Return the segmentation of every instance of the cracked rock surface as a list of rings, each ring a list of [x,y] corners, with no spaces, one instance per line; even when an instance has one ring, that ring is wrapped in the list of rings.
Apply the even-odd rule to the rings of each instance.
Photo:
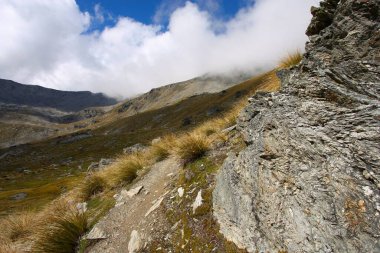
[[[238,154],[231,154],[226,160],[218,176],[213,198],[214,215],[224,236],[249,252],[276,252],[280,250],[291,252],[380,252],[380,39],[379,0],[325,0],[319,9],[311,9],[314,16],[307,32],[311,41],[306,46],[306,52],[302,61],[297,67],[278,72],[282,85],[281,91],[273,94],[257,94],[239,116],[237,127],[244,137],[248,147]]]

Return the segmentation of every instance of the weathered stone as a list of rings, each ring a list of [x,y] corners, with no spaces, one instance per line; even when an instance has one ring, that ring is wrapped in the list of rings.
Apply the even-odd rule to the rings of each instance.
[[[99,162],[99,167],[105,167],[112,164],[112,163],[116,160],[112,159],[101,158]]]
[[[196,209],[202,205],[203,203],[202,194],[202,190],[199,190],[195,200],[192,205],[193,213],[195,213]]]
[[[140,193],[140,192],[143,188],[143,186],[139,186],[137,187],[136,187],[126,192],[126,195],[131,198]]]
[[[112,159],[101,158],[99,162],[93,162],[88,166],[87,171],[87,172],[91,173],[91,172],[103,170],[106,167],[112,164],[112,163],[116,160]]]
[[[78,211],[78,212],[83,213],[85,213],[87,210],[87,203],[85,202],[81,202],[83,203],[78,203],[76,206],[76,207]]]
[[[128,249],[129,253],[136,253],[141,251],[143,247],[143,243],[141,239],[140,235],[137,230],[133,230],[131,234],[131,236],[130,240],[128,244]]]
[[[177,192],[178,190],[178,193],[179,197],[183,197],[184,191],[185,190],[181,187],[179,188],[178,188]]]
[[[108,238],[107,234],[101,229],[99,227],[95,226],[85,237],[86,239],[91,240],[97,240],[104,239]]]
[[[151,141],[152,146],[153,145],[159,143],[161,141],[161,137],[159,137],[154,139]]]
[[[217,183],[213,195],[214,214],[225,237],[250,252],[277,252],[282,249],[291,252],[380,252],[379,230],[380,226],[380,194],[378,186],[380,182],[380,66],[379,62],[380,48],[374,41],[379,39],[376,35],[380,29],[379,10],[380,2],[376,0],[357,1],[353,0],[322,2],[321,11],[313,10],[315,17],[310,27],[314,27],[301,64],[289,70],[278,72],[282,85],[281,92],[270,94],[258,93],[239,116],[237,128],[242,134],[248,147],[237,155],[229,155],[217,177]],[[320,24],[314,23],[323,16],[320,11],[327,12],[329,16]]]
[[[159,199],[155,201],[155,202],[150,209],[146,212],[145,217],[146,217],[160,206],[164,198],[165,197],[160,197]]]
[[[145,149],[146,147],[143,145],[139,143],[136,144],[129,147],[124,148],[123,151],[124,154],[134,154],[139,152]]]
[[[164,197],[170,192],[168,191],[164,193],[160,198],[156,200],[151,208],[146,212],[145,217],[146,217],[151,213],[157,209],[161,204],[164,199]]]
[[[126,200],[135,196],[140,193],[143,188],[143,186],[139,186],[127,191],[128,190],[123,190],[118,194],[116,194],[112,197],[114,197],[116,201],[115,206],[119,206],[124,204]]]
[[[22,193],[18,193],[16,194],[11,196],[10,199],[15,200],[22,200],[26,198],[28,196],[27,193],[21,192]]]

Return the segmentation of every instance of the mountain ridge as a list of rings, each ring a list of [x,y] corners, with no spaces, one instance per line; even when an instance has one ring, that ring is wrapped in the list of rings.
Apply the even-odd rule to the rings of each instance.
[[[32,106],[37,107],[48,107],[67,112],[76,112],[89,107],[104,106],[113,105],[117,103],[116,99],[108,97],[101,93],[93,93],[89,91],[63,91],[44,87],[37,85],[29,85],[23,84],[10,80],[0,79],[0,86],[2,91],[0,94],[0,103]]]

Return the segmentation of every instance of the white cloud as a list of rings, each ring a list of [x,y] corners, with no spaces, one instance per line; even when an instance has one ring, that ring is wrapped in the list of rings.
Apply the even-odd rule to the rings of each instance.
[[[126,17],[120,17],[115,26],[107,28],[100,32],[84,33],[90,26],[91,18],[88,13],[81,13],[74,0],[0,0],[0,77],[26,83],[38,84],[60,89],[101,91],[113,96],[129,96],[146,91],[160,85],[187,79],[207,73],[222,73],[234,71],[249,71],[272,68],[282,56],[297,49],[303,49],[307,38],[304,34],[311,17],[309,11],[311,5],[316,5],[319,0],[257,0],[255,5],[241,10],[235,17],[228,21],[221,21],[214,18],[210,12],[200,11],[197,5],[189,2],[178,8],[171,14],[168,29],[164,31],[157,25],[145,25]],[[201,0],[211,6],[218,2],[207,0]]]

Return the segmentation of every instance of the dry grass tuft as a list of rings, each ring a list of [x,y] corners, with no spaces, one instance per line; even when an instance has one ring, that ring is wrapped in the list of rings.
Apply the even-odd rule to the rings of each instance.
[[[156,162],[164,160],[169,157],[175,145],[177,136],[172,135],[168,135],[164,137],[161,140],[156,143],[153,143],[150,150],[150,155],[154,163],[155,162]]]
[[[104,191],[107,187],[107,184],[104,178],[96,174],[93,174],[88,177],[85,180],[80,189],[82,199],[86,201],[90,199],[93,196]]]
[[[33,234],[34,231],[37,226],[38,220],[36,214],[32,212],[25,211],[18,214],[11,215],[3,219],[0,223],[2,229],[1,236],[4,240],[9,240],[13,242],[17,241],[21,239],[24,239]]]
[[[68,253],[75,252],[79,244],[80,239],[87,231],[89,229],[88,220],[86,213],[82,213],[67,204],[56,208],[56,212],[50,214],[47,218],[46,222],[37,233],[37,239],[33,247],[32,251],[38,253]]]
[[[293,52],[295,53],[290,54],[286,57],[281,60],[279,65],[279,69],[284,69],[292,67],[300,63],[302,59],[302,55],[300,51]]]
[[[276,73],[276,71],[270,71],[266,76],[263,83],[261,84],[257,90],[257,91],[268,92],[274,92],[279,90],[281,86],[281,82]]]
[[[134,154],[132,155],[122,156],[118,158],[116,162],[107,170],[103,172],[103,176],[109,180],[112,186],[125,185],[130,184],[137,176],[138,171],[143,169],[145,164],[145,157],[140,154]]]
[[[0,242],[0,253],[20,253],[24,252],[20,250],[14,245],[9,243],[4,243]]]
[[[195,133],[189,133],[184,135],[178,140],[176,148],[176,152],[177,156],[184,160],[185,164],[196,160],[200,158],[205,155],[205,154],[210,148],[210,144],[211,144],[207,136]]]

